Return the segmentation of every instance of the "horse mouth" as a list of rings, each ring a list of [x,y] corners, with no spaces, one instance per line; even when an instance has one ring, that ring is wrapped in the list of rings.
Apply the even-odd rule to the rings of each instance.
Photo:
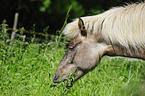
[[[63,75],[61,78],[59,75],[55,74],[55,75],[52,79],[54,80],[51,80],[55,83],[57,83],[64,82],[66,85],[66,87],[72,87],[73,85],[73,81],[75,81],[71,78],[68,78],[68,75]]]

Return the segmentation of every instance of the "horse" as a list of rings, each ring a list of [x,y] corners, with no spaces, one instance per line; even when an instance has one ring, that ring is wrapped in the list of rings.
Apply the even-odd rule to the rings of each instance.
[[[129,4],[125,6],[119,7],[115,7],[109,10],[97,15],[78,18],[71,22],[66,25],[63,31],[63,34],[67,37],[72,39],[70,42],[65,55],[58,67],[53,78],[53,82],[59,82],[64,81],[70,79],[69,74],[75,73],[71,79],[71,82],[66,86],[72,86],[75,81],[76,81],[98,65],[101,59],[104,55],[113,56],[123,56],[128,57],[139,58],[145,60],[145,3],[143,2],[139,3]]]

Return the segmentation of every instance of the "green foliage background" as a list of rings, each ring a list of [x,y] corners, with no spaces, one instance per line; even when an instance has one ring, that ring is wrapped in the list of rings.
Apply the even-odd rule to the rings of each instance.
[[[109,9],[113,7],[118,6],[126,5],[126,3],[127,3],[143,1],[145,0],[1,0],[0,7],[0,13],[1,13],[0,17],[0,22],[2,22],[5,18],[7,21],[7,25],[8,23],[9,27],[13,27],[14,15],[17,11],[19,13],[18,28],[23,27],[24,27],[28,30],[30,30],[34,23],[36,26],[36,31],[40,32],[44,32],[42,30],[47,26],[49,26],[48,34],[56,34],[56,30],[59,30],[62,26],[65,19],[65,15],[70,6],[72,5],[72,9],[70,13],[70,18],[69,16],[68,22],[72,21],[72,19],[77,18],[82,16],[86,16],[91,15],[98,14]]]

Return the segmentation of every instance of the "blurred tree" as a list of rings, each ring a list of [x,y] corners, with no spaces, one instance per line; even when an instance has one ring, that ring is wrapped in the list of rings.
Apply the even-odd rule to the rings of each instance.
[[[49,30],[48,28],[49,33],[55,34],[57,29],[58,30],[59,30],[63,24],[65,17],[65,16],[70,5],[72,5],[72,9],[70,13],[70,16],[68,22],[72,21],[71,20],[71,19],[79,17],[88,15],[92,15],[101,13],[106,10],[114,6],[121,6],[131,2],[138,2],[138,0],[97,0],[1,0],[0,7],[0,11],[1,15],[0,16],[0,22],[1,22],[5,19],[6,19],[9,26],[10,27],[14,26],[13,25],[14,14],[17,12],[19,13],[18,27],[25,27],[25,29],[31,29],[31,27],[34,23],[36,26],[36,31],[37,31],[41,32],[43,29],[49,25]],[[139,1],[143,1],[145,0],[141,0]]]
[[[45,12],[46,9],[49,8],[49,7],[51,3],[51,1],[49,0],[45,0],[44,2],[43,0],[43,4],[40,8],[40,11],[43,12]]]

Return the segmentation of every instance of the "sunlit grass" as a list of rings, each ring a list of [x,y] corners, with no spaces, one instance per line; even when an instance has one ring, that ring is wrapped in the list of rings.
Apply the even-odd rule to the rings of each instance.
[[[122,96],[130,96],[130,95],[134,96],[138,94],[143,96],[144,92],[144,74],[145,65],[143,61],[128,61],[122,58],[114,59],[109,59],[107,56],[103,57],[99,65],[92,71],[87,74],[79,80],[78,81],[74,83],[73,87],[69,88],[66,88],[64,83],[54,84],[51,79],[54,74],[57,67],[59,63],[63,57],[65,53],[66,48],[65,47],[65,41],[60,42],[59,48],[56,51],[55,47],[57,42],[53,41],[49,41],[52,43],[36,43],[16,41],[15,42],[12,47],[9,47],[9,44],[4,41],[1,40],[0,43],[0,95],[3,96],[7,95],[10,96],[17,95],[15,96],[24,95],[29,95],[40,96],[44,95],[49,96],[61,96],[65,95],[70,96]]]

